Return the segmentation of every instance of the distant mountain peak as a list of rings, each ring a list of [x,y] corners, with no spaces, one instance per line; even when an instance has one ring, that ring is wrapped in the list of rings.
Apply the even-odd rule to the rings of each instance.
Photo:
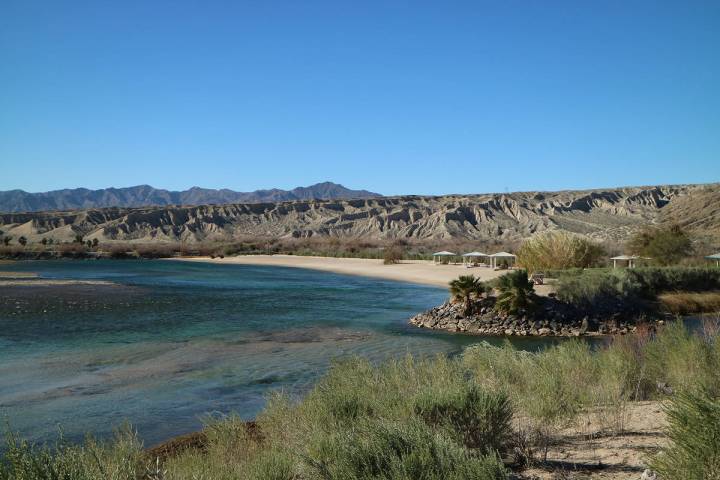
[[[120,188],[112,187],[94,190],[83,188],[66,189],[37,193],[31,193],[20,190],[0,191],[0,212],[20,212],[66,210],[85,208],[162,206],[174,204],[191,205],[240,203],[257,203],[320,199],[361,199],[382,197],[382,195],[365,190],[353,190],[336,183],[326,181],[305,187],[297,187],[291,190],[274,189],[239,192],[227,189],[208,189],[197,186],[181,191],[173,191],[157,189],[147,184]]]

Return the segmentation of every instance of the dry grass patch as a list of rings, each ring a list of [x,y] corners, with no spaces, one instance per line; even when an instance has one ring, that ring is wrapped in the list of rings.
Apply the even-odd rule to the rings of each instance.
[[[675,314],[682,315],[697,313],[701,313],[720,312],[720,291],[713,291],[709,292],[671,292],[660,294],[658,297],[661,303],[671,312]]]

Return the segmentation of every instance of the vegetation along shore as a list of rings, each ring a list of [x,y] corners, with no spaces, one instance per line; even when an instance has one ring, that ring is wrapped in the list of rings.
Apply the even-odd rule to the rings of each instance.
[[[135,480],[221,478],[278,479],[418,478],[431,479],[586,478],[574,475],[601,475],[605,478],[638,479],[649,468],[659,479],[717,479],[717,453],[720,449],[720,376],[719,322],[709,320],[695,333],[676,321],[654,331],[642,330],[631,336],[617,337],[605,347],[594,349],[576,339],[533,353],[482,344],[469,348],[458,358],[421,359],[409,357],[375,366],[358,357],[337,363],[309,394],[298,400],[276,393],[252,425],[232,416],[207,417],[205,431],[174,447],[146,452],[131,427],[121,428],[114,439],[107,441],[88,439],[83,444],[31,445],[11,436],[0,465],[0,478],[6,480],[24,478],[65,478]]]

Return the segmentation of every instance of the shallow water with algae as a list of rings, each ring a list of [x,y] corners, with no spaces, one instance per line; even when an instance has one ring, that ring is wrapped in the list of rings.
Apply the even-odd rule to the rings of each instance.
[[[3,270],[38,273],[40,281],[28,279],[0,285],[0,417],[8,420],[11,429],[34,441],[54,440],[61,428],[66,439],[80,439],[87,431],[104,437],[125,420],[133,424],[148,445],[200,428],[203,414],[236,412],[245,418],[252,418],[261,410],[268,392],[281,389],[294,396],[306,392],[335,359],[357,354],[376,362],[410,353],[416,355],[453,354],[482,339],[421,330],[406,324],[409,317],[448,298],[445,289],[404,283],[291,268],[206,264],[193,262],[110,260],[20,262],[3,266]],[[548,340],[526,339],[520,345],[531,350]]]

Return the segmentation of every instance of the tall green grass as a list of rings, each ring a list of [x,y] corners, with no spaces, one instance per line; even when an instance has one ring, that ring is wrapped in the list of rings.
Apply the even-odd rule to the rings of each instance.
[[[89,436],[82,445],[74,445],[60,440],[53,446],[30,444],[9,433],[6,439],[6,451],[0,459],[0,480],[136,480],[146,473],[142,460],[142,445],[134,431],[127,425],[116,431],[115,437],[110,442],[99,442]]]

